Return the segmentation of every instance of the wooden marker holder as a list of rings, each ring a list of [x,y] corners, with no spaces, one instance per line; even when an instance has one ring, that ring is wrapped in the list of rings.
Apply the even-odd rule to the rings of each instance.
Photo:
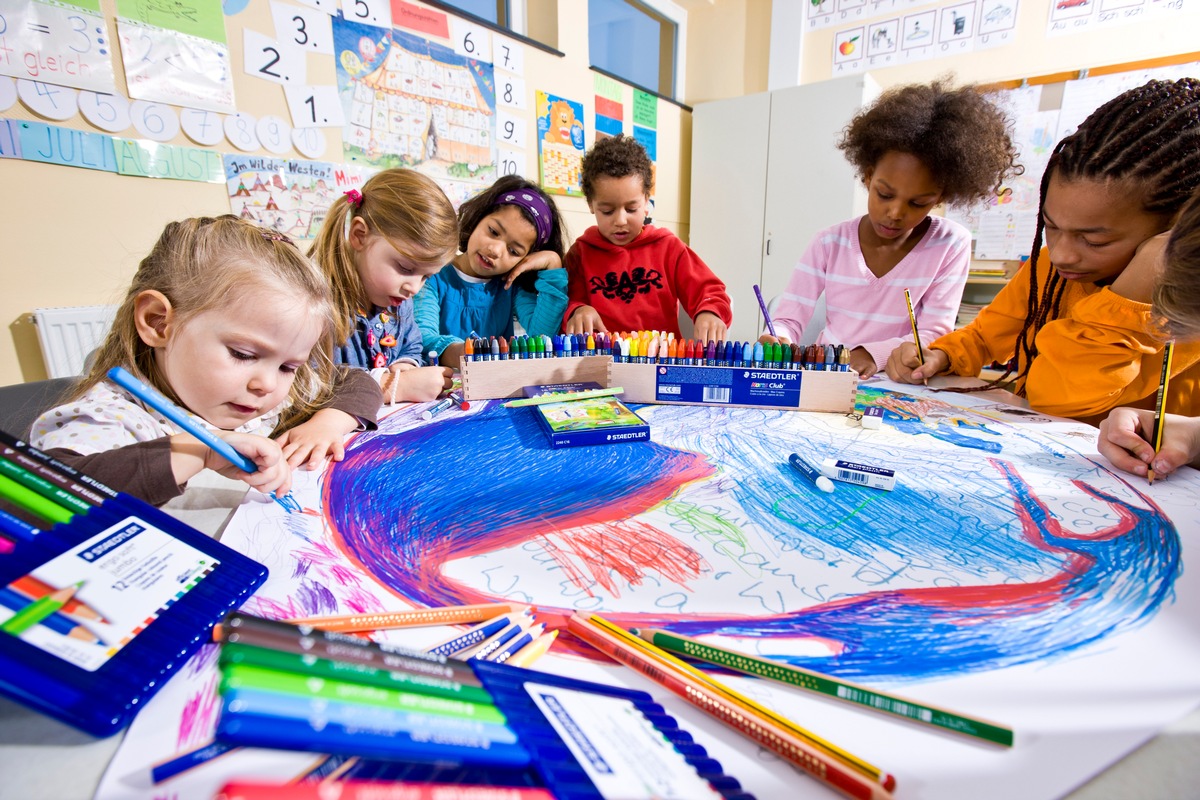
[[[464,397],[470,401],[522,397],[525,386],[561,383],[595,382],[603,387],[619,386],[624,389],[620,399],[633,403],[702,405],[842,413],[851,412],[855,406],[858,376],[855,371],[775,370],[767,368],[708,366],[679,367],[703,378],[705,373],[726,383],[745,379],[752,373],[798,373],[800,382],[798,405],[792,405],[781,402],[746,403],[732,402],[705,402],[698,400],[671,400],[657,391],[659,376],[676,367],[660,364],[615,363],[609,355],[594,356],[464,362],[461,371]]]

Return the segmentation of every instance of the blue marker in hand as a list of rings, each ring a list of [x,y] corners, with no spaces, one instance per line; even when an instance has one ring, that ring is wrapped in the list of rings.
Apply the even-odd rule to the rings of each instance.
[[[122,367],[118,366],[108,370],[107,377],[168,419],[181,429],[194,437],[246,473],[258,472],[258,467],[252,460],[240,453],[227,442],[214,434],[156,390],[138,379]],[[271,497],[288,511],[299,511],[301,507],[290,492],[283,498],[278,497],[272,492]]]

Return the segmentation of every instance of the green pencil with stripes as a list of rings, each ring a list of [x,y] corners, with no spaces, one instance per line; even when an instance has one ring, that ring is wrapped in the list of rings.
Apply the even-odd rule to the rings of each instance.
[[[821,673],[717,647],[693,638],[656,629],[642,629],[632,631],[645,640],[665,650],[758,677],[772,680],[791,686],[948,731],[1011,747],[1014,738],[1012,729],[987,721],[838,679]]]

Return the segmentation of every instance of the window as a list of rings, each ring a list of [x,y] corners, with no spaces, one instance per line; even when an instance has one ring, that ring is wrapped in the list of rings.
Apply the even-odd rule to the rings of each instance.
[[[589,49],[592,66],[637,86],[668,98],[682,96],[683,44],[686,16],[680,7],[667,0],[588,0]]]
[[[501,31],[508,31],[528,40],[553,48],[557,41],[558,15],[557,4],[559,0],[425,0],[428,4],[485,24]]]
[[[499,26],[507,27],[507,0],[443,0],[445,5],[452,6],[471,15]]]

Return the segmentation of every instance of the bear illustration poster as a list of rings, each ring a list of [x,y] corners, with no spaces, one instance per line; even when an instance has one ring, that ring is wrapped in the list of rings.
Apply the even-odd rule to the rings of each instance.
[[[585,149],[585,135],[583,121],[583,105],[539,90],[537,96],[539,176],[541,185],[548,193],[573,196],[582,196],[581,175],[581,164]]]

